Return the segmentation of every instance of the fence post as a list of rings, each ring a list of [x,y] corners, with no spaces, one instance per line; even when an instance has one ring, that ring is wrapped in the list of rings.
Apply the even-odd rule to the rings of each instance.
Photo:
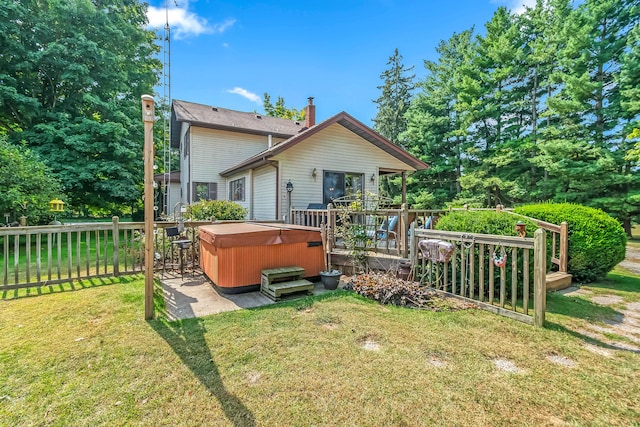
[[[568,264],[567,266],[568,258],[568,223],[564,220],[560,225],[560,260],[559,271],[565,273],[568,271]]]
[[[413,267],[411,268],[415,268],[415,261],[417,258],[416,252],[415,233],[415,225],[416,221],[412,222],[409,228],[410,232],[409,233],[409,258],[411,261]]]
[[[408,250],[408,244],[407,240],[408,234],[408,208],[406,203],[401,204],[401,214],[400,231],[399,236],[402,243],[402,257],[407,258],[409,253]],[[398,244],[398,242],[395,243]]]
[[[113,216],[112,219],[113,229],[112,227],[113,243],[113,272],[115,277],[119,276],[119,216]]]
[[[544,326],[546,306],[546,235],[544,230],[539,228],[534,232],[534,325],[540,327]]]
[[[332,250],[335,246],[336,221],[335,214],[333,210],[333,204],[328,202],[327,207],[327,223],[331,233],[327,235],[327,239],[330,239],[331,243]]]

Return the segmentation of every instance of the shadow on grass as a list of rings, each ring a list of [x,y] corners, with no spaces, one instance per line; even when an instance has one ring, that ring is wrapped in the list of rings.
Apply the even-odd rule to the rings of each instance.
[[[546,321],[544,326],[548,329],[560,332],[564,332],[590,344],[607,349],[616,350],[620,350],[627,351],[635,353],[640,354],[640,350],[624,346],[619,343],[607,343],[603,341],[588,335],[578,332],[558,323]]]
[[[238,397],[226,390],[205,337],[207,331],[203,320],[198,318],[190,318],[182,320],[168,321],[164,318],[156,320],[149,321],[150,326],[166,341],[183,362],[218,401],[228,420],[232,422],[234,426],[255,426],[254,416]],[[156,295],[158,289],[156,284]]]
[[[6,300],[57,294],[65,292],[70,292],[99,287],[120,284],[124,284],[132,282],[136,280],[140,280],[140,275],[131,275],[114,277],[108,274],[107,276],[78,279],[71,279],[67,282],[63,282],[52,284],[45,284],[37,286],[24,286],[16,287],[12,286],[4,288],[0,285],[0,299]]]
[[[592,322],[597,321],[602,322],[606,320],[612,320],[620,317],[622,313],[608,306],[600,305],[592,302],[585,298],[573,296],[565,296],[560,294],[552,293],[547,295],[546,310],[547,312],[585,320]]]
[[[615,291],[620,291],[624,292],[637,293],[640,295],[640,277],[630,272],[615,271],[608,274],[606,278],[590,284],[583,285],[587,288],[602,289],[609,289]]]

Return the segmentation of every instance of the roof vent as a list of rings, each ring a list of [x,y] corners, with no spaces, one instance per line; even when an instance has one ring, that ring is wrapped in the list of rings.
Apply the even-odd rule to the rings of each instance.
[[[256,118],[259,119],[261,119],[263,117],[261,116],[262,115],[256,114]]]
[[[216,107],[212,107],[212,110],[217,112],[218,110],[218,108]]]

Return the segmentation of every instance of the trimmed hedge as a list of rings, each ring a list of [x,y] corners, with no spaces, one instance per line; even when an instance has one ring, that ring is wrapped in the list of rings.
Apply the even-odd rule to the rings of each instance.
[[[517,236],[515,230],[515,226],[518,221],[524,221],[527,227],[527,237],[533,237],[537,226],[534,222],[510,214],[493,211],[453,211],[441,217],[434,228],[438,230],[451,231],[511,236]]]
[[[187,207],[186,217],[194,221],[223,220],[244,220],[247,214],[247,210],[243,207],[235,202],[220,200],[212,200],[208,201],[199,201]]]
[[[517,236],[515,228],[518,221],[523,221],[526,225],[526,237],[533,237],[537,226],[534,222],[508,213],[492,211],[452,211],[442,216],[435,226],[437,230],[508,236]],[[509,267],[505,269],[505,283],[511,283],[512,278],[511,259],[512,253],[508,251]],[[457,263],[456,274],[460,275],[462,263],[469,262],[456,250]],[[529,283],[533,283],[534,265],[534,257],[529,257],[529,270],[530,279]],[[510,285],[505,288],[505,298],[510,300],[512,290]],[[485,275],[485,298],[488,297],[489,289],[488,276]],[[474,278],[475,284],[479,283],[479,269],[476,269]],[[518,295],[522,296],[522,282],[518,283]],[[485,247],[485,259],[489,261],[489,248]],[[521,261],[518,265],[518,275],[523,274]],[[518,257],[522,257],[522,249],[518,249]],[[474,257],[478,256],[479,248],[476,247]],[[530,287],[530,292],[533,292],[533,287]]]
[[[603,277],[625,258],[627,236],[618,221],[601,210],[571,203],[544,203],[519,207],[515,209],[517,213],[555,224],[559,224],[565,220],[568,224],[569,245],[568,258],[568,269],[575,281],[583,283],[591,282]]]

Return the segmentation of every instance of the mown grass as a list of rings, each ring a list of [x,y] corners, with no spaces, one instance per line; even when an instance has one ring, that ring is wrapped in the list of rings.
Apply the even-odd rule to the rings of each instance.
[[[631,425],[640,423],[640,354],[615,350],[609,358],[586,350],[584,339],[562,327],[567,321],[605,318],[613,313],[557,294],[549,297],[549,328],[536,328],[482,311],[434,312],[383,306],[344,292],[197,319],[169,322],[161,318],[148,322],[143,319],[144,279],[140,276],[131,276],[94,286],[80,286],[30,298],[26,292],[0,302],[0,425],[172,425],[299,426],[318,425],[421,426],[440,425]],[[613,286],[619,280],[633,299],[640,293],[637,277],[612,275]],[[493,361],[497,359],[508,359],[523,371],[517,374],[496,369]],[[547,356],[563,356],[576,363],[572,367],[549,362]]]

